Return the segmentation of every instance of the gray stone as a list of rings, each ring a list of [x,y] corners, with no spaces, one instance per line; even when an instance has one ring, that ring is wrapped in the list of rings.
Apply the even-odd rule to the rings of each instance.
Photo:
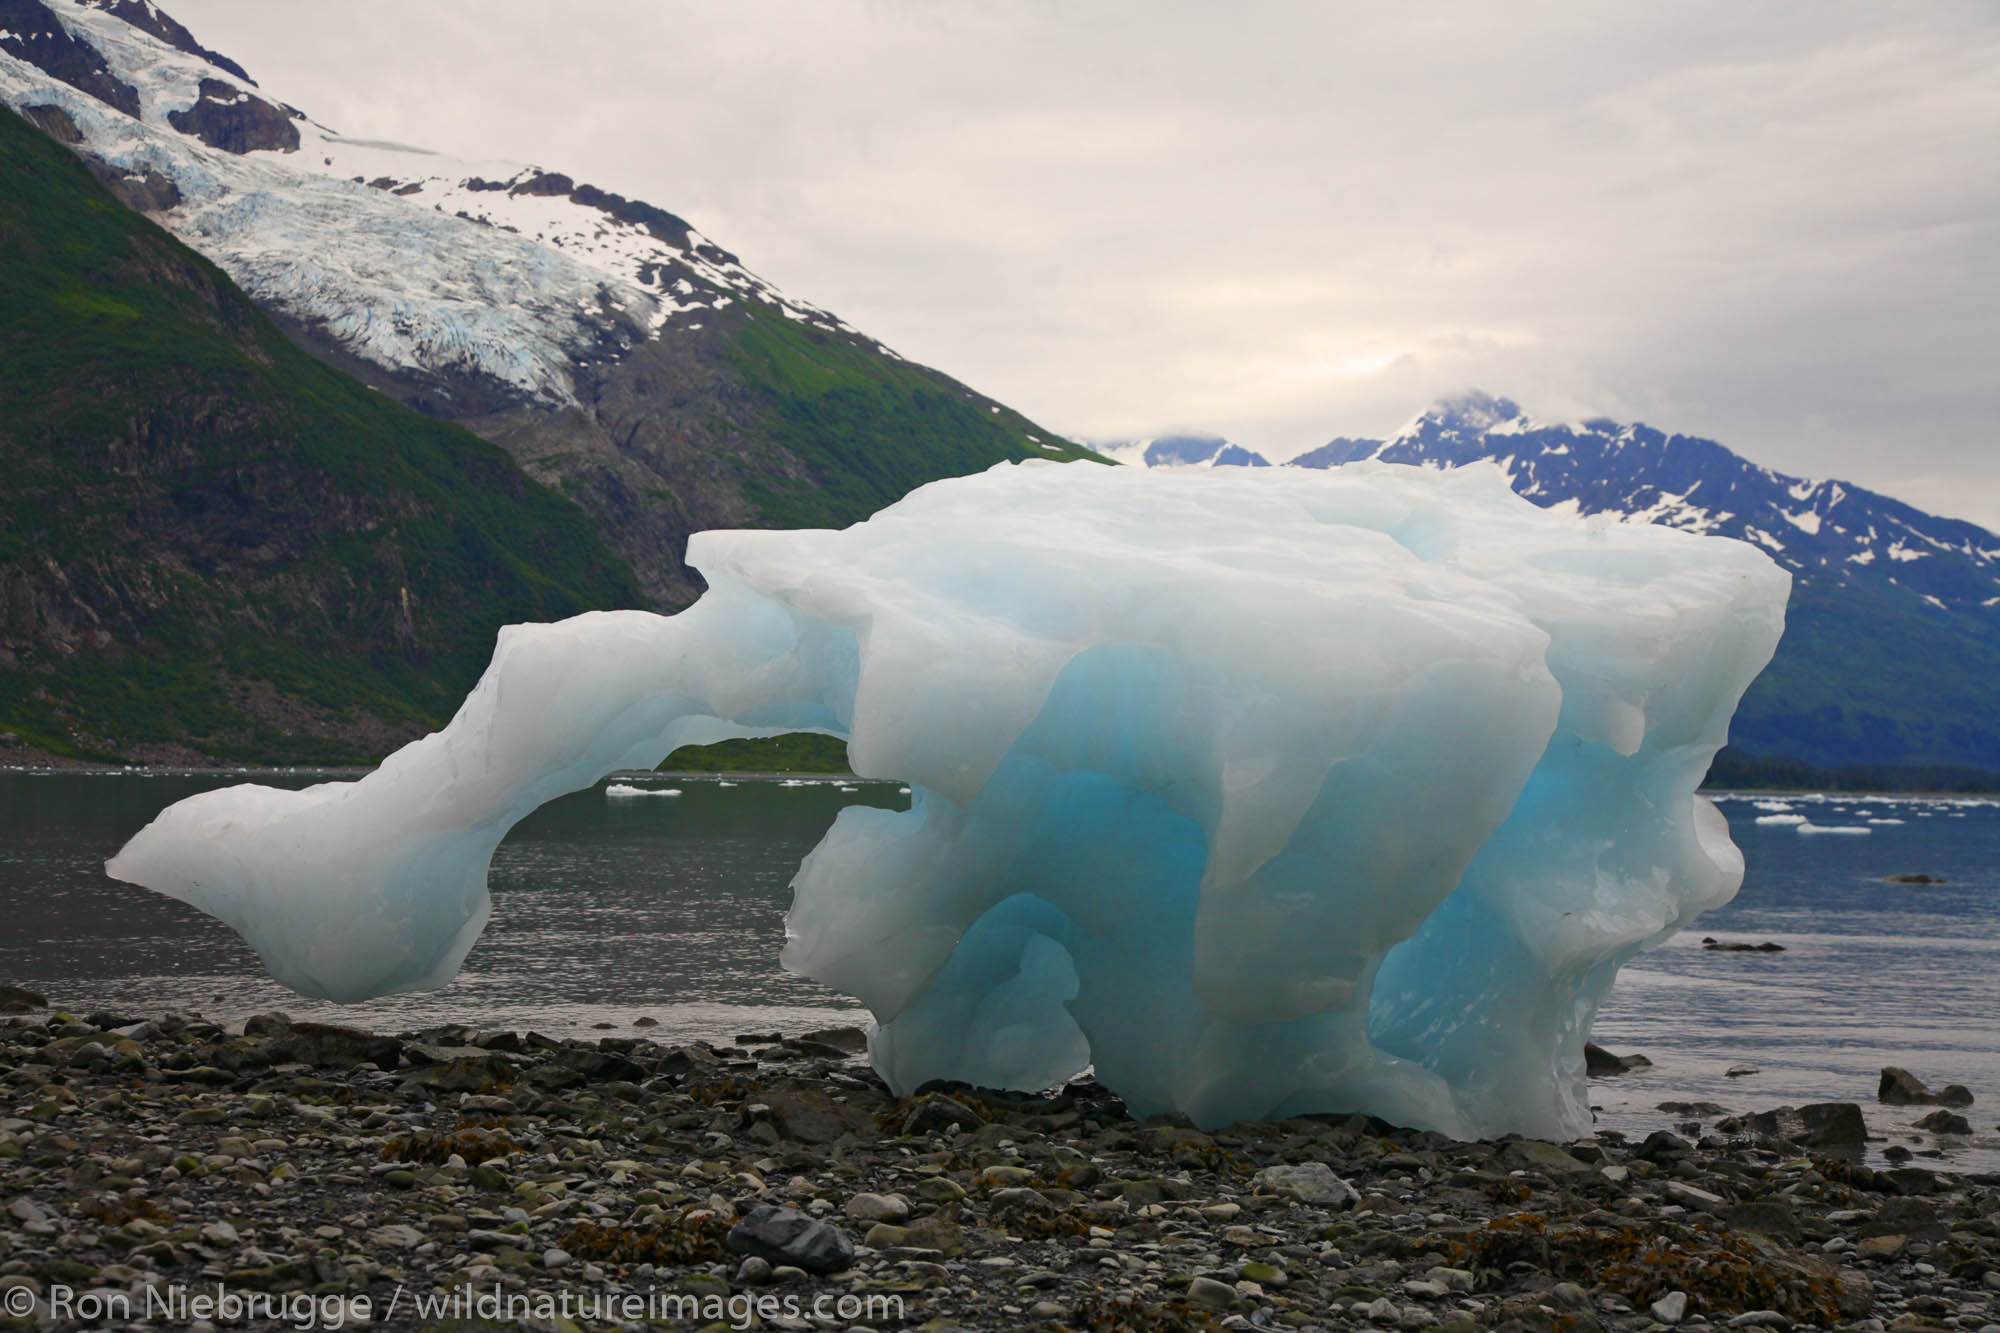
[[[1705,1210],[1715,1208],[1724,1202],[1722,1197],[1709,1191],[1678,1181],[1669,1181],[1664,1188],[1668,1198],[1685,1206]]]
[[[863,1243],[872,1249],[881,1250],[905,1244],[907,1240],[907,1229],[898,1225],[887,1223],[875,1223],[865,1235]]]
[[[1798,1218],[1789,1204],[1774,1200],[1759,1200],[1732,1205],[1724,1211],[1723,1216],[1733,1230],[1756,1233],[1795,1242],[1800,1238],[1801,1230]]]
[[[290,1016],[278,1011],[249,1016],[243,1023],[243,1032],[246,1037],[281,1037],[291,1032],[294,1026]]]
[[[288,1034],[274,1041],[273,1052],[282,1058],[326,1068],[348,1068],[367,1061],[386,1071],[396,1069],[400,1058],[403,1043],[392,1037],[386,1037],[343,1026],[313,1022],[295,1023]]]
[[[1924,1083],[1908,1071],[1899,1067],[1884,1067],[1880,1072],[1877,1099],[1885,1104],[1900,1105],[1922,1104],[1928,1099],[1928,1091]]]
[[[752,1209],[728,1232],[727,1245],[736,1252],[760,1256],[775,1265],[790,1264],[813,1273],[835,1273],[853,1266],[854,1243],[842,1230],[790,1208],[764,1203]]]
[[[1882,1068],[1878,1088],[1878,1101],[1893,1105],[1936,1105],[1960,1108],[1971,1105],[1974,1099],[1969,1090],[1962,1085],[1952,1084],[1936,1092],[1931,1092],[1922,1081],[1905,1069],[1891,1066]]]
[[[900,1131],[905,1135],[914,1136],[942,1133],[950,1129],[975,1130],[985,1122],[976,1111],[955,1099],[941,1094],[931,1093],[923,1096],[912,1108],[905,1119]]]
[[[1502,1155],[1505,1160],[1516,1166],[1549,1174],[1560,1175],[1589,1173],[1594,1169],[1565,1150],[1551,1143],[1535,1140],[1521,1140],[1506,1145]]]
[[[1637,1053],[1621,1056],[1593,1043],[1585,1042],[1586,1073],[1591,1077],[1613,1076],[1641,1068],[1650,1067],[1652,1063],[1649,1058]]]
[[[1339,1209],[1352,1207],[1359,1201],[1359,1194],[1351,1185],[1338,1177],[1328,1165],[1322,1162],[1308,1162],[1299,1164],[1271,1166],[1258,1171],[1252,1180],[1252,1192],[1291,1198],[1303,1203]]]
[[[1197,1276],[1190,1281],[1186,1294],[1189,1303],[1199,1308],[1221,1310],[1229,1308],[1236,1300],[1236,1291],[1230,1285],[1212,1278]]]
[[[1014,1212],[1053,1212],[1053,1205],[1047,1197],[1035,1189],[1026,1187],[1013,1187],[994,1190],[988,1198],[995,1213]]]
[[[1866,1141],[1867,1129],[1860,1105],[1850,1102],[1832,1102],[1802,1105],[1798,1110],[1805,1143],[1812,1148],[1860,1144]]]
[[[1953,1111],[1941,1109],[1932,1112],[1916,1122],[1916,1127],[1923,1129],[1935,1134],[1970,1135],[1973,1129],[1967,1118]]]
[[[849,1219],[859,1222],[901,1222],[910,1216],[910,1208],[907,1202],[899,1197],[870,1193],[861,1193],[850,1197],[843,1210]]]
[[[837,1049],[847,1054],[859,1054],[867,1049],[867,1034],[863,1029],[853,1026],[842,1026],[811,1031],[802,1035],[799,1040]]]
[[[1661,1323],[1672,1325],[1679,1324],[1686,1315],[1688,1304],[1687,1292],[1675,1290],[1655,1301],[1649,1307],[1651,1315]]]

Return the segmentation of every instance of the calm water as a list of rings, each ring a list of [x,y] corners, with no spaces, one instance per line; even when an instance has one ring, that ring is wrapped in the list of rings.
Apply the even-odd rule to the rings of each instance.
[[[897,785],[702,779],[646,780],[640,785],[679,788],[680,797],[608,798],[601,787],[556,801],[520,824],[496,854],[491,879],[495,915],[456,983],[444,991],[342,1007],[308,1002],[274,984],[235,935],[188,907],[103,877],[100,863],[166,803],[246,775],[94,775],[0,773],[0,978],[42,990],[57,1004],[196,1009],[222,1019],[274,1008],[392,1030],[448,1021],[566,1033],[653,1016],[666,1040],[858,1020],[853,1003],[777,967],[791,873],[845,804],[905,805]],[[1592,1085],[1605,1124],[1630,1131],[1659,1127],[1661,1100],[1710,1100],[1737,1111],[1818,1100],[1862,1101],[1875,1128],[1923,1151],[1936,1143],[1907,1128],[1919,1113],[1872,1105],[1879,1067],[1900,1063],[1935,1086],[1958,1081],[1974,1090],[1974,1141],[1948,1144],[1954,1164],[2000,1170],[2000,804],[1989,800],[1744,798],[1722,801],[1749,868],[1743,893],[1692,931],[1626,968],[1596,1027],[1603,1045],[1649,1055],[1654,1068]],[[1782,943],[1782,954],[1715,953],[1700,948],[1700,936]],[[1867,828],[1867,834],[1800,834],[1798,825],[1755,821],[1803,814],[1813,825]],[[1927,887],[1884,883],[1884,875],[1923,872],[1948,882]],[[326,775],[258,773],[269,784],[303,786]]]
[[[1596,1040],[1616,1051],[1639,1050],[1657,1063],[1651,1070],[1593,1083],[1593,1097],[1610,1125],[1651,1124],[1658,1101],[1700,1099],[1744,1111],[1817,1100],[1858,1100],[1874,1128],[1919,1152],[1938,1146],[1931,1136],[1907,1128],[1930,1108],[1880,1108],[1872,1101],[1881,1066],[1904,1065],[1933,1087],[1964,1083],[1977,1099],[1964,1113],[1976,1130],[1973,1142],[1949,1144],[1952,1160],[1972,1169],[2000,1170],[2000,802],[1989,799],[1740,797],[1720,801],[1746,862],[1745,886],[1734,902],[1700,919],[1695,928],[1626,967],[1596,1025]],[[1781,954],[1721,953],[1702,949],[1701,937],[1783,944]],[[1797,824],[1756,821],[1804,815],[1811,826],[1868,829],[1866,834],[1801,834]],[[1884,876],[1921,873],[1947,882],[1923,886],[1887,883]],[[1759,1072],[1730,1078],[1727,1071],[1744,1065]]]
[[[307,1000],[269,980],[255,955],[227,928],[177,901],[108,879],[101,862],[166,805],[198,791],[252,779],[247,775],[136,775],[0,774],[0,977],[41,991],[54,1003],[194,1009],[220,1019],[273,1010],[394,1031],[448,1021],[572,1034],[604,1021],[623,1029],[641,1015],[660,1021],[650,1034],[666,1041],[858,1019],[854,1002],[780,970],[777,959],[792,874],[843,807],[854,802],[905,808],[908,799],[895,784],[641,779],[630,785],[682,791],[680,797],[607,798],[603,786],[551,802],[518,825],[495,854],[489,879],[494,915],[450,988],[345,1006]],[[274,786],[304,786],[327,779],[326,773],[258,773],[253,779]]]

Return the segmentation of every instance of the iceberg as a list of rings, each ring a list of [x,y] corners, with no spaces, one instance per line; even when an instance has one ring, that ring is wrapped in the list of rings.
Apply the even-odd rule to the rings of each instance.
[[[929,485],[845,531],[711,531],[689,541],[709,591],[678,616],[610,611],[502,630],[490,667],[447,727],[401,749],[363,779],[288,791],[246,784],[170,806],[107,865],[110,874],[189,902],[238,930],[285,985],[344,1002],[448,983],[488,919],[487,861],[510,826],[545,801],[692,744],[809,730],[845,737],[856,773],[909,785],[909,809],[845,808],[794,878],[784,965],[861,999],[875,1016],[870,1059],[899,1092],[936,1078],[1038,1090],[1090,1069],[1138,1114],[1181,1110],[1200,1124],[1354,1110],[1458,1136],[1588,1133],[1583,1043],[1621,964],[1735,893],[1743,867],[1720,812],[1695,793],[1743,691],[1770,658],[1781,632],[1790,577],[1756,548],[1733,540],[1546,512],[1517,497],[1489,464],[1442,471],[1368,463],[1331,470],[1183,474],[1032,462]]]

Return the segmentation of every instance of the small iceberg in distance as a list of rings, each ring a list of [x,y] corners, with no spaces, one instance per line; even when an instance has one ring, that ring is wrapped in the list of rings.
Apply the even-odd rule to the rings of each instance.
[[[1808,822],[1805,816],[1793,813],[1759,815],[1755,820],[1756,825],[1777,825],[1781,826],[1790,825],[1804,826]]]
[[[1872,829],[1865,826],[1841,825],[1816,825],[1809,822],[1800,822],[1795,830],[1802,835],[1836,835],[1865,836],[1872,834]]]
[[[612,783],[605,790],[605,795],[609,798],[654,797],[678,797],[683,794],[680,788],[644,788],[622,783]]]

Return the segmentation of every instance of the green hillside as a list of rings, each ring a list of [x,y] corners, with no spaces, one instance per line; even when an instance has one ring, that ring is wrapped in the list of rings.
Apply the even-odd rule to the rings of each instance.
[[[0,749],[93,758],[366,760],[447,718],[486,662],[499,625],[642,601],[633,576],[578,505],[530,479],[503,451],[461,428],[426,417],[323,365],[290,342],[219,270],[112,197],[71,154],[9,112],[0,119],[0,469]]]
[[[1991,626],[1977,618],[1895,596],[1881,587],[1860,582],[1830,586],[1824,580],[1801,578],[1795,585],[1783,640],[1770,667],[1752,684],[1731,726],[1731,744],[1745,756],[1779,756],[1833,771],[1850,767],[1984,771],[1992,781],[2000,749],[2000,717],[1993,709],[1994,683],[2000,680],[2000,642]]]
[[[761,512],[761,527],[841,527],[856,522],[928,481],[985,470],[998,462],[1034,458],[1074,461],[1095,456],[930,369],[886,356],[875,345],[797,323],[772,310],[747,307],[734,328],[733,358],[741,383],[760,409],[759,434],[802,464],[791,476],[747,478],[745,490]]]

